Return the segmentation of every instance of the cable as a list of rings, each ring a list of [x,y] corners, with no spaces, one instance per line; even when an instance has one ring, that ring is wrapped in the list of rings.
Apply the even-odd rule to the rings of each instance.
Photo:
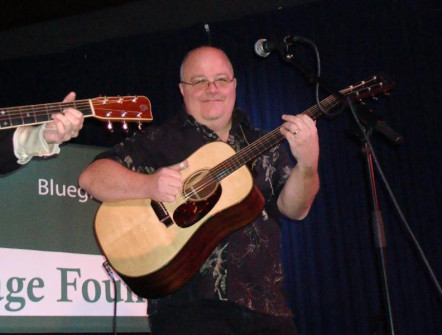
[[[316,104],[319,110],[324,114],[331,117],[340,114],[344,110],[346,106],[344,103],[338,112],[332,113],[324,108],[321,103],[319,97],[320,80],[321,74],[321,65],[319,51],[315,43],[311,40],[304,37],[298,36],[293,37],[293,42],[301,42],[306,44],[311,47],[314,51],[315,56],[316,60],[316,78],[309,78],[310,81],[316,81],[315,88],[315,96]],[[287,57],[291,57],[291,55]]]
[[[112,280],[114,289],[114,302],[113,311],[112,330],[114,335],[117,335],[117,287],[115,277],[108,261],[106,260],[103,264],[103,266],[111,280]]]

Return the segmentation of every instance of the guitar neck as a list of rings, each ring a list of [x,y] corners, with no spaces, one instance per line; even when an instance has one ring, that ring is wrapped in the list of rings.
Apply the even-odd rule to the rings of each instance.
[[[83,113],[84,117],[89,117],[94,115],[94,114],[90,99],[86,99],[82,100],[78,100],[71,102],[64,102],[41,104],[16,107],[0,108],[0,129],[16,128],[25,125],[37,125],[48,122],[52,120],[51,115],[56,113],[60,113],[67,108],[73,108],[78,110]]]
[[[211,169],[210,173],[213,179],[219,182],[226,177],[257,157],[274,147],[285,138],[280,131],[280,126],[239,151],[234,155]],[[340,104],[334,96],[330,96],[321,101],[321,105],[327,110],[330,110]],[[302,113],[308,115],[314,120],[318,119],[322,114],[322,113],[316,104]]]
[[[131,122],[149,122],[153,120],[150,101],[147,97],[141,96],[118,96],[116,97],[99,97],[91,99],[77,100],[70,102],[62,102],[32,105],[18,107],[0,108],[0,130],[26,125],[38,125],[52,120],[51,115],[57,113],[62,113],[65,108],[73,108],[83,113],[84,117],[93,117],[105,121],[120,121],[125,124],[126,121]]]

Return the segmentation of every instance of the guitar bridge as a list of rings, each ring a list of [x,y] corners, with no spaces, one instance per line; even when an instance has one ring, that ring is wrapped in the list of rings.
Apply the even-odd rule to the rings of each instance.
[[[173,221],[164,205],[160,202],[155,201],[151,201],[151,206],[160,221],[167,227],[171,226],[173,223]]]

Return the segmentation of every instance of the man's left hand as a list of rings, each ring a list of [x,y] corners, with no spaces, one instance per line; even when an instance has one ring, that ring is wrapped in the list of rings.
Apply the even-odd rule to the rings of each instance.
[[[43,134],[45,141],[49,144],[59,144],[67,141],[78,136],[79,132],[83,126],[84,117],[81,112],[73,108],[67,108],[63,110],[63,113],[57,113],[52,115],[53,121],[46,124]],[[75,100],[76,95],[73,91],[64,98],[63,102],[71,102]]]

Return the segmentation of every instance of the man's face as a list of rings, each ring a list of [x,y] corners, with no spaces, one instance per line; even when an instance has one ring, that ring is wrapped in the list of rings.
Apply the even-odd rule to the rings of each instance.
[[[184,64],[182,70],[182,81],[188,83],[193,83],[193,86],[183,83],[178,84],[183,98],[187,113],[193,116],[198,122],[207,126],[215,130],[226,126],[230,121],[234,106],[236,97],[236,81],[230,61],[227,58],[223,53],[216,49],[208,47],[204,47],[194,51],[189,55]]]

